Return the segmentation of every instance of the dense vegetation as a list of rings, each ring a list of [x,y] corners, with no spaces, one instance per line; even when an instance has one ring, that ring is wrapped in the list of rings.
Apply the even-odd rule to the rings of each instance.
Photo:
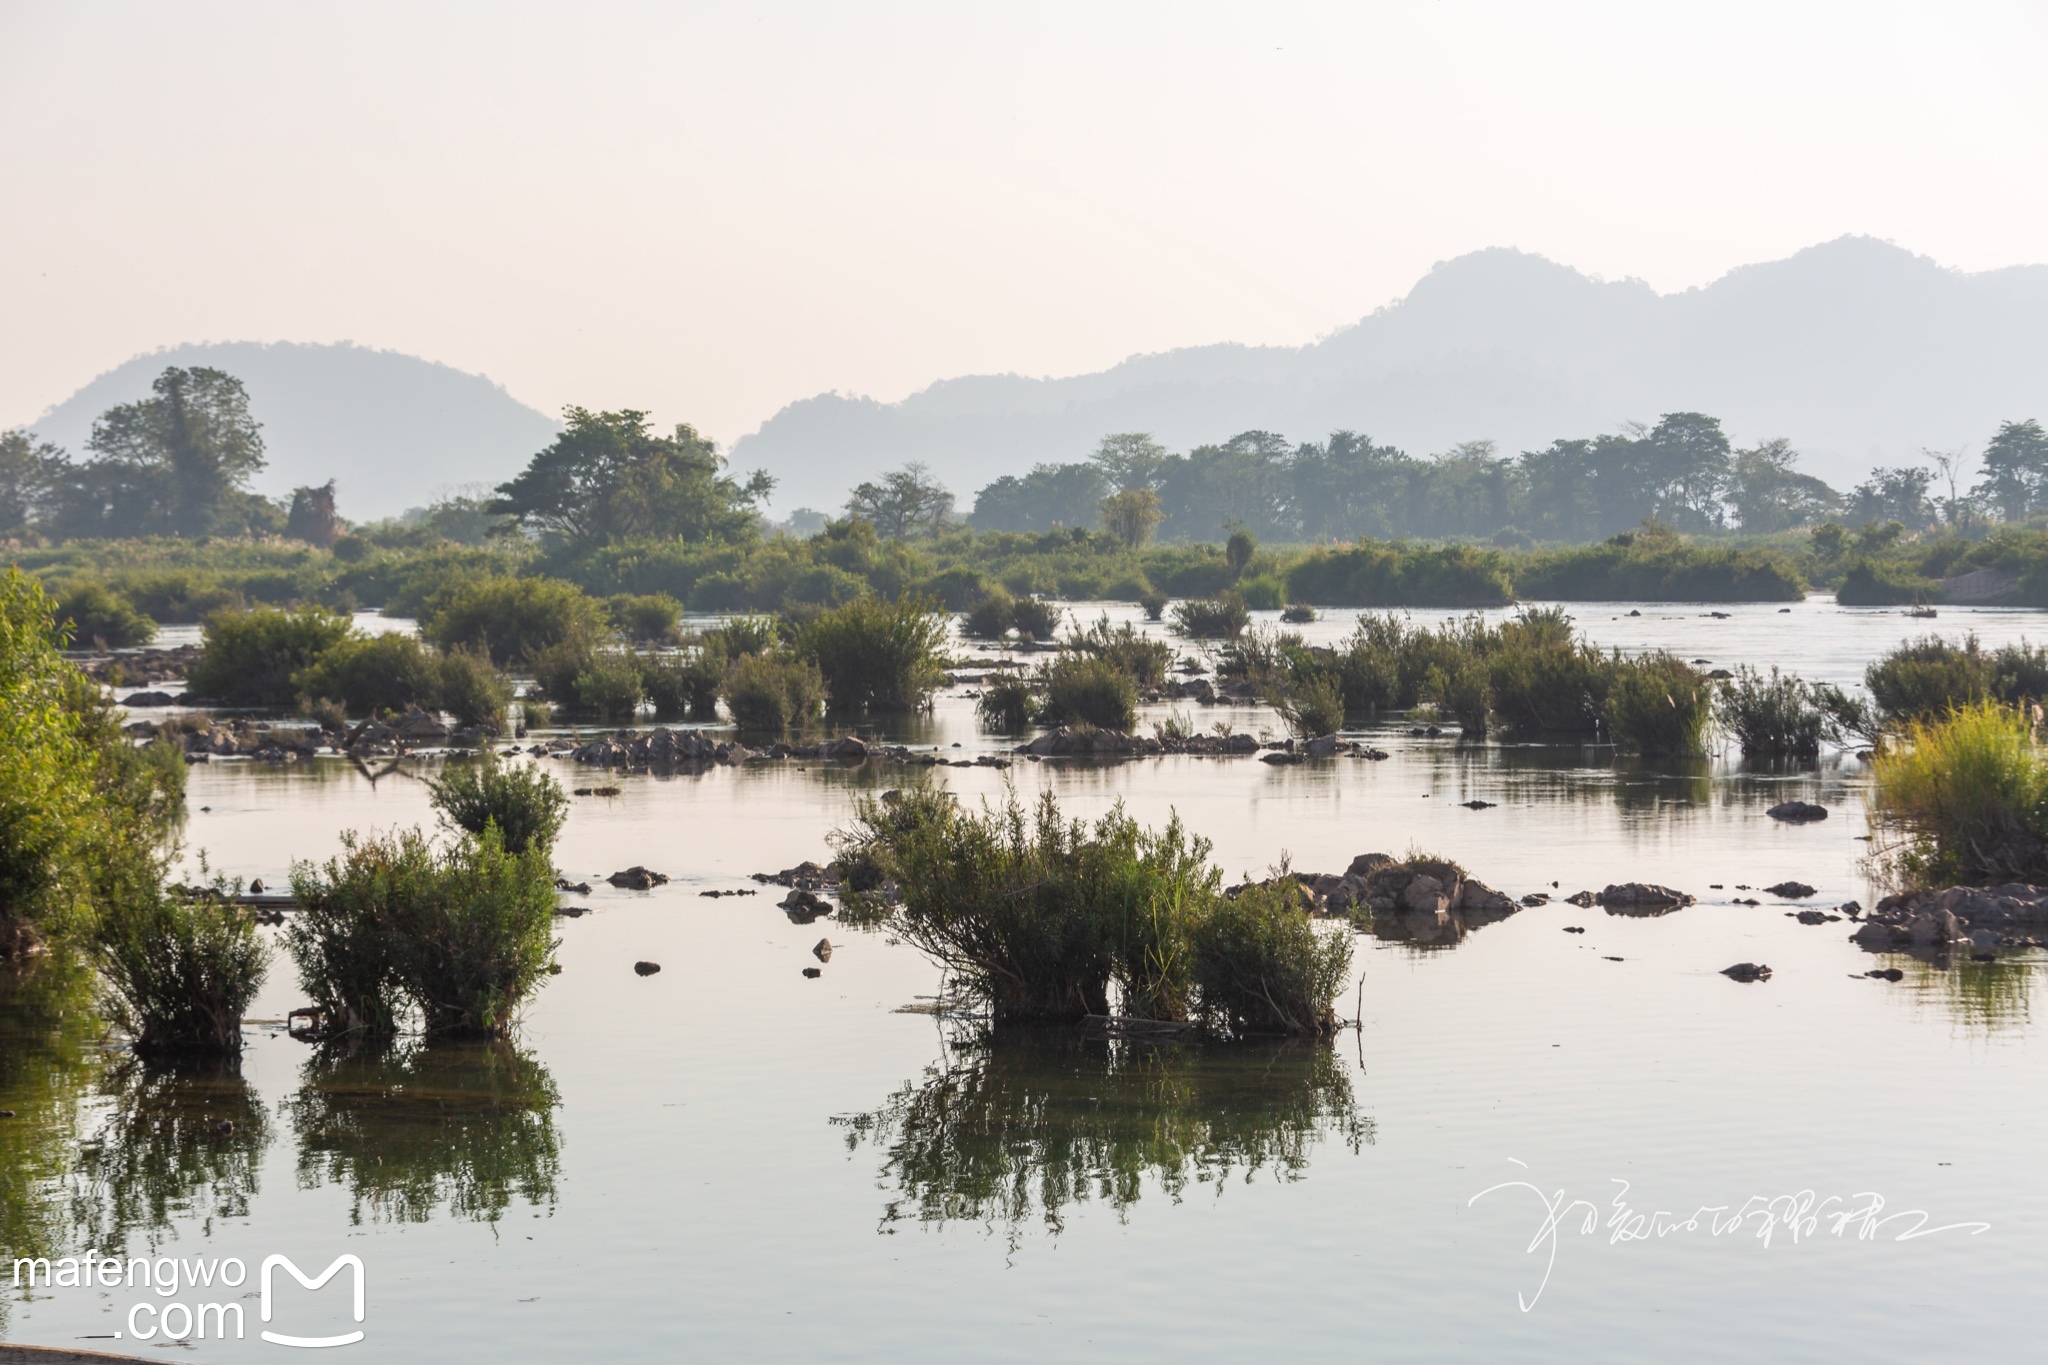
[[[1874,810],[1882,824],[1904,840],[1898,854],[1899,869],[1916,884],[2037,882],[2048,878],[2048,763],[2037,744],[2033,719],[2019,709],[1978,701],[1936,718],[1909,722],[1899,742],[1879,753],[1874,759]]]

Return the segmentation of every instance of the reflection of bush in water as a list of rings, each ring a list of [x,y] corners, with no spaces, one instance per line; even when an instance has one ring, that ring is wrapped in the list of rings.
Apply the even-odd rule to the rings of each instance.
[[[561,1148],[551,1117],[561,1100],[551,1077],[530,1055],[502,1042],[415,1044],[360,1054],[326,1054],[307,1064],[301,1090],[283,1105],[300,1146],[296,1172],[302,1189],[332,1183],[348,1187],[355,1202],[351,1219],[400,1222],[425,1222],[443,1203],[456,1217],[495,1222],[517,1194],[536,1206],[554,1204]]]
[[[93,1129],[81,1144],[71,1182],[70,1220],[79,1244],[111,1251],[139,1233],[153,1246],[175,1217],[244,1218],[259,1187],[259,1169],[272,1134],[265,1106],[242,1077],[238,1057],[152,1062],[129,1056],[107,1069],[102,1080],[104,1103]]]
[[[2021,959],[2004,958],[1988,964],[1964,959],[1946,967],[1915,963],[1910,970],[1909,980],[1919,987],[1920,998],[1933,1003],[1957,1025],[1986,1033],[2025,1029],[2030,1022],[2032,997],[2041,972],[2037,963]]]
[[[81,1107],[99,1069],[97,1056],[88,1050],[102,1029],[90,1010],[92,978],[77,962],[52,956],[0,968],[0,1108],[14,1111],[17,1117],[0,1121],[0,1246],[10,1256],[53,1256],[66,1246],[68,1235],[63,1199],[64,1181],[70,1168]],[[0,1340],[7,1339],[8,1302],[0,1297]]]
[[[1346,1062],[1326,1043],[1161,1047],[1085,1040],[1063,1033],[1012,1037],[959,1049],[948,1066],[931,1069],[922,1083],[908,1084],[873,1113],[842,1117],[850,1152],[866,1142],[884,1151],[883,1176],[897,1188],[883,1220],[1005,1222],[1013,1233],[1035,1214],[1057,1233],[1067,1204],[1104,1201],[1121,1215],[1141,1196],[1148,1177],[1177,1202],[1191,1180],[1221,1189],[1226,1178],[1269,1172],[1279,1181],[1303,1178],[1312,1148],[1333,1132],[1354,1152],[1373,1140],[1373,1122],[1356,1108]]]

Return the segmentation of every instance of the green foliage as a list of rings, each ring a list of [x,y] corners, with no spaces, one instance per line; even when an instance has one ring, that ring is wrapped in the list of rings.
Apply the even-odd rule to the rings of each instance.
[[[595,641],[607,632],[603,605],[572,583],[544,578],[480,578],[460,581],[435,594],[425,607],[421,625],[426,638],[444,649],[464,648],[481,649],[500,667],[519,663],[572,640]]]
[[[635,640],[645,642],[669,641],[676,638],[683,603],[666,594],[656,593],[638,595],[620,594],[608,599],[607,608],[612,625],[623,634]]]
[[[308,992],[337,1025],[387,1033],[396,1027],[405,1004],[417,1008],[428,1034],[462,1037],[500,1036],[509,1029],[519,1007],[545,976],[555,945],[550,935],[556,899],[547,849],[537,844],[521,854],[509,853],[495,825],[479,837],[465,837],[438,852],[417,829],[379,840],[345,835],[343,854],[323,865],[294,864],[292,889],[303,910],[286,929],[286,944]]]
[[[1225,546],[1225,558],[1234,578],[1241,578],[1257,549],[1257,540],[1248,530],[1236,529],[1228,536]]]
[[[1254,610],[1280,610],[1286,603],[1286,588],[1284,583],[1277,575],[1263,574],[1240,582],[1239,591],[1248,607]]]
[[[1784,757],[1808,759],[1816,757],[1828,728],[1828,713],[1816,688],[1791,674],[1782,674],[1774,665],[1767,675],[1746,665],[1736,669],[1734,678],[1724,681],[1716,699],[1716,718],[1736,739],[1745,757]]]
[[[350,619],[315,607],[291,611],[258,607],[247,611],[224,611],[209,618],[205,625],[202,656],[187,678],[190,691],[232,706],[292,706],[301,694],[296,679],[351,635]]]
[[[1173,607],[1173,629],[1179,634],[1193,638],[1234,638],[1244,631],[1250,620],[1248,607],[1243,597],[1234,592],[1226,592],[1214,598],[1186,600]]]
[[[82,883],[93,807],[93,747],[90,734],[73,713],[76,673],[60,656],[62,638],[40,585],[11,569],[0,580],[0,959],[33,947],[36,927],[69,920],[90,904]]]
[[[1334,1003],[1348,981],[1353,951],[1349,933],[1320,933],[1301,908],[1301,892],[1290,877],[1271,884],[1246,886],[1235,898],[1213,898],[1193,924],[1189,942],[1195,989],[1211,1025],[1238,1035],[1269,1033],[1324,1037],[1337,1031]]]
[[[440,708],[452,714],[460,725],[480,727],[492,733],[502,732],[511,695],[511,686],[483,652],[457,648],[442,654],[436,661],[437,683],[436,701]]]
[[[943,676],[942,649],[947,637],[947,616],[927,599],[912,597],[891,601],[869,596],[823,612],[804,624],[798,634],[797,652],[816,661],[832,707],[849,712],[901,712],[925,708]]]
[[[1056,604],[1040,599],[1027,597],[1016,600],[1012,610],[1011,621],[1022,638],[1038,641],[1050,641],[1057,633],[1063,612]]]
[[[1888,722],[1933,719],[1952,710],[1991,700],[2012,706],[2036,704],[2048,699],[2048,650],[2021,643],[1986,652],[1973,632],[1957,642],[1933,634],[1904,642],[1867,667],[1865,680],[1877,708]]]
[[[1029,722],[1034,699],[1034,690],[1031,682],[1021,675],[1008,674],[985,683],[976,705],[977,714],[984,728],[1000,733],[1013,734],[1021,732]]]
[[[1389,606],[1485,607],[1504,605],[1514,600],[1509,561],[1499,551],[1465,546],[1421,547],[1363,541],[1345,548],[1312,550],[1285,571],[1286,600],[1328,606],[1384,607]]]
[[[743,655],[733,666],[724,684],[724,697],[735,723],[743,731],[764,734],[779,734],[789,729],[806,727],[815,719],[826,694],[826,685],[814,661],[779,652]]]
[[[296,696],[308,699],[331,699],[342,703],[350,713],[360,715],[403,710],[409,707],[439,707],[442,689],[441,660],[413,636],[396,631],[372,636],[347,635],[336,642],[293,676],[292,683]]]
[[[1148,621],[1160,621],[1170,600],[1165,594],[1152,589],[1140,594],[1139,603]]]
[[[670,437],[655,436],[644,412],[629,410],[595,413],[573,405],[565,411],[566,429],[514,480],[498,487],[499,498],[486,509],[494,515],[508,515],[574,546],[601,545],[641,537],[733,542],[754,537],[754,504],[772,489],[772,480],[757,472],[744,486],[721,473],[724,463],[711,442],[686,425],[678,425]]]
[[[1801,601],[1805,593],[1805,581],[1788,558],[1774,551],[1723,545],[1703,545],[1680,536],[1660,524],[1622,533],[1598,544],[1532,555],[1514,567],[1514,589],[1523,596],[1572,601],[1673,601],[1702,602]]]
[[[1874,810],[1881,820],[1910,840],[1900,856],[1901,869],[1922,884],[2034,881],[2048,877],[2048,763],[2044,763],[2029,719],[2018,710],[1986,702],[1966,703],[1938,718],[1908,721],[1900,743],[1882,748],[1873,758]]]
[[[1286,689],[1275,702],[1277,710],[1297,738],[1308,739],[1333,734],[1342,728],[1345,717],[1344,699],[1341,686],[1334,676],[1323,675],[1311,677]]]
[[[578,709],[609,721],[631,721],[645,697],[641,660],[631,650],[606,648],[591,651],[581,660],[573,679],[573,690],[566,698],[550,692],[551,698],[571,703]]]
[[[1047,725],[1086,725],[1128,732],[1135,727],[1138,690],[1131,676],[1113,660],[1064,650],[1041,668],[1036,683],[1041,696],[1037,719]]]
[[[1165,642],[1147,638],[1129,622],[1112,628],[1105,613],[1091,626],[1073,631],[1063,643],[1063,648],[1108,660],[1141,687],[1155,687],[1164,683],[1173,658],[1173,649]]]
[[[188,899],[151,890],[142,890],[101,916],[94,943],[96,960],[109,989],[107,1011],[132,1033],[134,1050],[145,1055],[186,1052],[232,1054],[242,1051],[241,1019],[267,973],[268,953],[247,911],[209,898]]]
[[[68,623],[70,637],[74,648],[94,647],[119,648],[146,645],[156,634],[157,623],[137,610],[125,597],[98,581],[83,581],[69,586],[60,597],[56,610],[59,621]]]
[[[507,851],[518,855],[535,848],[548,854],[567,817],[570,804],[559,783],[535,763],[507,762],[488,749],[471,762],[452,762],[440,777],[428,780],[432,804],[447,827],[480,837],[489,826],[497,828]]]
[[[1609,674],[1605,713],[1617,745],[1651,755],[1676,756],[1702,754],[1713,702],[1713,685],[1681,660],[1661,650],[1616,662]]]
[[[697,720],[715,719],[717,695],[727,672],[725,654],[707,641],[685,651],[644,656],[641,660],[641,683],[658,719],[675,719],[686,715]]]
[[[1014,626],[1015,598],[999,586],[991,589],[967,611],[962,625],[965,635],[983,639],[1000,639]]]
[[[1295,604],[1284,608],[1281,613],[1281,620],[1288,624],[1310,624],[1317,618],[1313,608],[1306,605]]]

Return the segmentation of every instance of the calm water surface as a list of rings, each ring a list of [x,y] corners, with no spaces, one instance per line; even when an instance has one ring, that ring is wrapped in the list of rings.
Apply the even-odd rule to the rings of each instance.
[[[0,1227],[7,1249],[243,1259],[286,1253],[311,1274],[349,1251],[368,1269],[362,1360],[1201,1359],[1996,1361],[2039,1358],[2048,1192],[2036,1169],[2048,1130],[2034,954],[1947,970],[1860,953],[1837,924],[1801,927],[1777,898],[1739,889],[1796,878],[1819,888],[1809,906],[1873,898],[1864,874],[1863,767],[1849,756],[1794,770],[1616,761],[1608,750],[1416,740],[1392,725],[1371,736],[1393,758],[1290,766],[1195,758],[932,771],[968,800],[1053,789],[1079,814],[1123,803],[1148,823],[1178,809],[1230,873],[1340,869],[1361,851],[1437,850],[1513,894],[1649,879],[1694,892],[1701,903],[1663,918],[1629,919],[1563,905],[1529,910],[1441,949],[1357,939],[1363,1024],[1331,1046],[1148,1048],[1037,1033],[991,1045],[933,1007],[940,975],[910,949],[824,921],[791,925],[769,896],[703,898],[827,850],[857,794],[918,780],[905,768],[782,764],[621,779],[618,799],[578,799],[558,856],[576,878],[643,863],[675,878],[649,894],[595,888],[586,917],[559,921],[561,965],[510,1045],[330,1055],[255,1023],[240,1068],[164,1073],[104,1048],[48,976],[10,989],[0,1023]],[[189,847],[219,869],[279,881],[294,859],[330,857],[344,829],[388,829],[432,818],[413,769],[377,778],[325,759],[290,769],[222,762],[191,769]],[[1855,682],[1867,660],[1907,634],[1975,630],[1991,645],[2043,632],[2038,614],[1946,611],[1931,623],[1815,602],[1777,609],[1574,607],[1596,642]],[[1805,1193],[1991,1227],[1896,1240],[1916,1223],[1739,1230],[1620,1240],[1576,1211],[1532,1254],[1544,1206],[1512,1180],[1594,1206],[1675,1213]],[[8,1339],[160,1353],[108,1338],[144,1291],[64,1288],[5,1299]],[[897,738],[965,756],[995,748],[957,692]],[[279,1296],[282,1330],[342,1330],[335,1291]],[[215,1357],[275,1356],[248,1297],[248,1339],[184,1347]],[[1794,795],[1835,809],[1824,824],[1784,828],[1761,812]],[[277,1021],[301,999],[281,962],[251,1017]],[[1190,709],[1198,721],[1275,728],[1270,712]],[[1773,980],[1743,987],[1717,973],[1739,960],[1770,963]],[[821,936],[834,945],[820,978],[802,976]],[[1313,639],[1349,630],[1341,612],[1307,628]],[[1859,975],[1879,964],[1906,971],[1898,984]]]

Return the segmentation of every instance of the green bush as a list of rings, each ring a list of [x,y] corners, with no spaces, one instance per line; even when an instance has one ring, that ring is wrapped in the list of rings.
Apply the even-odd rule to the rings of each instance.
[[[436,699],[440,708],[452,714],[460,725],[479,727],[493,734],[503,731],[511,693],[509,684],[483,652],[458,647],[441,654],[436,661],[437,688]]]
[[[928,707],[932,692],[943,679],[942,652],[947,636],[947,617],[926,599],[908,598],[890,602],[869,595],[819,614],[800,628],[797,651],[816,662],[832,707],[846,712],[902,712]]]
[[[1136,725],[1137,687],[1131,676],[1109,659],[1064,650],[1041,668],[1036,686],[1041,698],[1037,720],[1046,725],[1086,725],[1129,732]]]
[[[1164,683],[1173,658],[1173,649],[1165,642],[1147,638],[1129,623],[1112,628],[1105,613],[1090,627],[1070,633],[1063,648],[1105,660],[1126,674],[1141,687],[1155,687]]]
[[[549,853],[567,817],[570,803],[557,780],[533,763],[505,762],[487,749],[477,758],[467,762],[452,762],[440,777],[428,780],[432,804],[447,827],[480,837],[488,827],[496,827],[508,852],[519,855],[533,848]]]
[[[983,727],[999,733],[1014,734],[1023,731],[1029,722],[1034,696],[1031,682],[1019,675],[1005,675],[985,683],[975,706]]]
[[[1505,605],[1515,599],[1507,561],[1497,550],[1460,546],[1423,547],[1369,542],[1338,549],[1316,549],[1293,564],[1285,574],[1287,600],[1325,606],[1385,607],[1390,606],[1486,607]]]
[[[1960,644],[1932,635],[1904,642],[1868,666],[1864,679],[1878,708],[1889,721],[1929,720],[1953,709],[1967,708],[1991,699],[1993,680],[1991,664],[1973,632]]]
[[[409,707],[439,707],[442,688],[441,660],[412,635],[393,632],[372,636],[348,635],[320,654],[311,664],[299,670],[292,680],[296,696],[306,699],[330,699],[341,702],[350,714],[361,715],[404,710]]]
[[[729,617],[717,627],[704,633],[705,644],[716,644],[731,659],[770,651],[781,642],[781,634],[777,619],[772,614]]]
[[[1688,756],[1704,753],[1706,728],[1711,717],[1713,693],[1712,683],[1681,660],[1661,650],[1618,662],[1611,674],[1606,702],[1606,714],[1615,742],[1625,749],[1661,756]]]
[[[201,658],[186,679],[191,693],[234,706],[292,706],[301,695],[296,679],[352,635],[349,618],[317,608],[286,611],[273,608],[218,612],[206,621]]]
[[[287,948],[301,969],[302,983],[331,1017],[377,1032],[394,1026],[402,1001],[415,1006],[429,1035],[487,1037],[505,1034],[523,1002],[545,977],[555,945],[551,933],[556,897],[548,853],[538,845],[519,855],[508,852],[496,827],[437,852],[417,829],[386,840],[345,838],[343,855],[323,867],[298,863],[293,870],[294,895],[306,909],[287,930]]]
[[[460,581],[436,593],[423,607],[422,628],[426,638],[445,650],[463,647],[483,650],[500,667],[514,664],[577,638],[595,641],[607,632],[604,606],[574,584],[553,579],[487,577]]]
[[[781,653],[746,655],[734,664],[724,684],[724,698],[735,723],[742,731],[778,735],[789,729],[806,727],[816,718],[825,694],[825,685],[816,665],[809,660]]]
[[[1269,574],[1264,574],[1242,581],[1238,590],[1251,610],[1280,610],[1286,603],[1286,587],[1279,577]]]
[[[1142,593],[1138,600],[1147,620],[1156,622],[1161,620],[1170,600],[1166,594],[1153,590]]]
[[[1345,718],[1344,698],[1340,685],[1333,676],[1316,676],[1288,688],[1276,703],[1277,710],[1297,738],[1307,739],[1334,734],[1342,728]]]
[[[1980,702],[1961,706],[1938,719],[1909,721],[1900,743],[1879,750],[1873,758],[1874,810],[1881,821],[1910,840],[1900,856],[1901,870],[1921,884],[2028,882],[2048,879],[2048,763],[2044,763],[2028,717],[2016,709]]]
[[[645,697],[641,662],[631,650],[606,648],[594,651],[586,657],[574,678],[574,704],[581,710],[609,721],[631,721]]]
[[[1514,566],[1514,591],[1528,597],[1575,601],[1671,601],[1694,602],[1797,601],[1805,597],[1805,582],[1789,559],[1773,550],[1694,543],[1660,526],[1622,533],[1600,544],[1529,555]]]
[[[1281,620],[1288,624],[1307,624],[1316,621],[1316,614],[1313,608],[1306,605],[1296,604],[1284,608],[1281,613]]]
[[[991,589],[968,609],[962,623],[963,632],[968,636],[985,639],[1000,639],[1013,627],[1016,602],[1009,592],[998,586]]]
[[[268,954],[250,915],[239,907],[156,892],[111,908],[101,918],[95,942],[97,964],[109,988],[107,1011],[132,1034],[134,1050],[143,1055],[174,1053],[236,1054],[242,1050],[241,1020],[266,975]]]
[[[1215,897],[1193,925],[1190,944],[1195,988],[1210,1024],[1238,1035],[1273,1033],[1326,1036],[1336,1031],[1335,1001],[1348,981],[1353,949],[1349,933],[1319,932],[1302,907],[1301,891],[1290,878],[1273,883],[1247,886],[1234,898]]]
[[[1244,599],[1234,592],[1225,592],[1214,598],[1193,599],[1179,603],[1173,608],[1174,630],[1181,635],[1196,638],[1234,638],[1243,632],[1249,622],[1249,611]]]
[[[701,720],[715,719],[717,696],[727,668],[724,652],[707,642],[685,651],[647,656],[641,660],[642,686],[658,719],[672,719],[686,716]]]
[[[1064,612],[1057,604],[1036,598],[1028,597],[1016,600],[1012,608],[1011,621],[1022,638],[1038,641],[1051,641],[1057,633]]]
[[[645,642],[660,642],[675,639],[683,605],[679,600],[666,594],[619,594],[608,599],[607,608],[612,625],[622,633],[633,639]]]
[[[97,581],[75,583],[66,588],[58,603],[57,614],[60,622],[68,622],[72,647],[83,649],[97,645],[112,649],[145,645],[156,635],[157,623],[136,609],[125,597]]]
[[[1736,669],[1734,678],[1724,681],[1716,699],[1716,717],[1734,738],[1745,757],[1782,757],[1808,759],[1816,758],[1827,730],[1827,713],[1813,686],[1773,666],[1767,675],[1746,665]]]

